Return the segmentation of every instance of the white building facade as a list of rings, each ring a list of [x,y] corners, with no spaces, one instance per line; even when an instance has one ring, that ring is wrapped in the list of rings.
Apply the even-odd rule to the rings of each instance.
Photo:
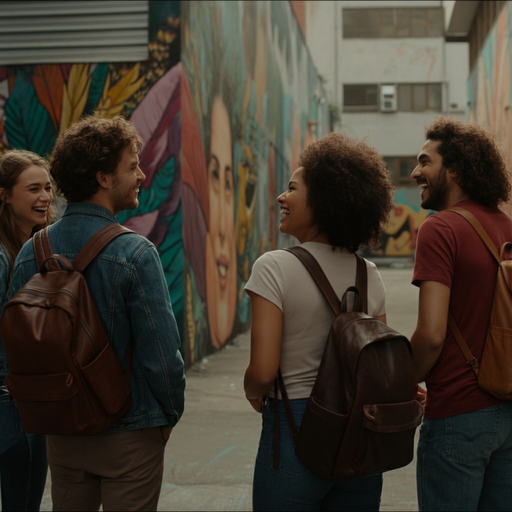
[[[466,81],[469,63],[467,43],[445,42],[445,12],[453,2],[429,1],[368,1],[306,1],[306,40],[329,97],[334,129],[352,137],[363,138],[384,156],[394,184],[397,188],[397,234],[402,243],[384,240],[383,253],[387,255],[409,255],[413,252],[417,227],[427,215],[419,209],[419,196],[409,175],[415,165],[415,158],[424,142],[424,126],[440,114],[464,118],[466,110]]]

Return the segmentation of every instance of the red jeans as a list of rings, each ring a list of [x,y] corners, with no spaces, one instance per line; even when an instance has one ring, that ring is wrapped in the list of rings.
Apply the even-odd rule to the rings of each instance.
[[[129,511],[156,510],[162,484],[166,429],[154,427],[118,433],[107,433],[91,437],[61,436],[47,436],[47,453],[52,479],[52,498],[54,511],[97,511],[102,503],[104,511],[120,510]]]

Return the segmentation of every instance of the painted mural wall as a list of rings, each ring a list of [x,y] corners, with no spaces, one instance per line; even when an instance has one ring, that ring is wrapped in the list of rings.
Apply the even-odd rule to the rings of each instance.
[[[265,251],[295,243],[278,232],[277,195],[286,187],[301,150],[316,138],[328,132],[328,105],[290,2],[187,2],[150,0],[149,5],[149,59],[143,62],[20,66],[0,67],[0,154],[11,148],[29,149],[49,158],[58,135],[83,116],[97,112],[109,117],[124,115],[137,129],[144,141],[139,163],[147,178],[143,181],[137,210],[123,212],[117,217],[121,223],[150,239],[158,248],[183,342],[182,348],[187,366],[219,348],[250,325],[250,303],[243,290],[255,260]]]
[[[492,29],[470,74],[468,82],[468,110],[469,120],[482,126],[491,128],[496,133],[509,165],[512,169],[512,97],[511,76],[512,68],[511,63],[512,53],[511,49],[512,41],[512,2],[507,2],[498,17]],[[512,206],[508,204],[502,208],[512,214]]]
[[[425,210],[421,208],[418,190],[416,187],[412,188],[398,187],[395,192],[394,209],[390,216],[388,224],[382,227],[381,243],[377,248],[367,247],[361,253],[366,257],[382,256],[385,257],[413,257],[416,247],[417,232],[422,222],[433,212],[429,210]]]
[[[108,117],[123,115],[134,125],[144,140],[144,146],[140,155],[140,165],[147,178],[142,185],[137,210],[119,213],[118,220],[124,225],[149,238],[158,248],[179,327],[183,326],[183,254],[181,198],[181,108],[180,85],[181,73],[180,50],[180,1],[149,1],[149,59],[144,62],[21,66],[0,67],[0,154],[11,148],[28,149],[48,158],[58,135],[83,116],[97,111]]]
[[[276,197],[286,187],[291,174],[296,168],[300,151],[316,138],[328,132],[328,105],[296,19],[289,2],[188,2],[182,4],[182,177],[185,306],[185,357],[189,364],[222,346],[238,333],[248,329],[250,321],[250,304],[244,289],[254,261],[265,251],[292,244],[278,230],[278,208]]]

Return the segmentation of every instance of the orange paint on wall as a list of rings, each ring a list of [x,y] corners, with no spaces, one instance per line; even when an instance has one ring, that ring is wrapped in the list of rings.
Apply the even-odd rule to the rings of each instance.
[[[299,26],[303,36],[305,39],[305,22],[306,24],[305,17],[305,2],[302,0],[291,0],[290,3],[297,20]]]

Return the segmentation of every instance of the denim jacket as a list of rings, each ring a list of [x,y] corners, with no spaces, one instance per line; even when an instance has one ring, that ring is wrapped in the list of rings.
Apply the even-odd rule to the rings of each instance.
[[[7,301],[10,271],[11,266],[10,265],[9,260],[1,244],[0,245],[0,318],[3,311],[4,306]],[[8,368],[6,356],[0,338],[0,384],[8,373]]]
[[[145,238],[136,234],[127,234],[114,239],[83,272],[110,342],[124,369],[126,368],[129,342],[133,338],[134,347],[130,382],[131,390],[131,406],[127,414],[111,428],[111,432],[139,429],[160,426],[173,428],[183,414],[185,381],[183,360],[179,351],[180,340],[160,259],[155,246]],[[109,210],[100,205],[92,203],[70,203],[67,208],[63,218],[49,228],[50,240],[54,254],[60,254],[72,261],[91,237],[104,226],[118,221]],[[11,296],[19,290],[37,271],[33,248],[31,239],[22,248],[16,260],[12,277]]]

